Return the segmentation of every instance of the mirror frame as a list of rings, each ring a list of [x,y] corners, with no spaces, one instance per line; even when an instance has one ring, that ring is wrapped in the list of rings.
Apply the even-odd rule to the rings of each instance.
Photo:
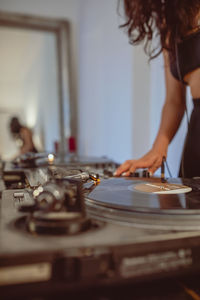
[[[59,154],[62,161],[64,161],[64,157],[68,152],[66,140],[65,135],[65,117],[67,117],[69,121],[69,133],[74,136],[76,135],[73,129],[76,126],[73,123],[75,119],[74,116],[75,114],[74,109],[75,105],[75,101],[72,101],[72,96],[71,79],[69,75],[71,67],[70,62],[70,37],[69,39],[70,31],[70,26],[68,20],[50,18],[44,17],[40,17],[32,15],[26,15],[22,14],[10,13],[0,11],[0,26],[25,29],[28,30],[37,30],[41,31],[54,33],[56,38],[57,55],[58,77],[58,100],[59,109],[58,107],[59,115]],[[69,114],[68,116],[64,116],[64,103],[66,103],[68,108]]]

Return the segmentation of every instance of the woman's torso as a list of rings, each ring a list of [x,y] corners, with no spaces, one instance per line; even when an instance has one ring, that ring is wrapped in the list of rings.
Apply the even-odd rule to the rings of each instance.
[[[170,67],[172,75],[177,79],[190,86],[191,92],[193,98],[200,98],[200,27],[198,30],[192,33],[187,35],[181,42],[177,43],[176,48],[175,59],[170,58]]]
[[[20,131],[19,136],[22,142],[21,149],[22,153],[27,152],[37,152],[37,150],[34,145],[32,136],[32,132],[29,128],[25,127],[22,127]]]

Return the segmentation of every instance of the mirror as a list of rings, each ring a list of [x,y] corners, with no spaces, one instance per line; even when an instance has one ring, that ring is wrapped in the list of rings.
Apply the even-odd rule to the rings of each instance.
[[[9,126],[10,117],[16,116],[20,119],[21,123],[32,130],[35,144],[39,151],[55,151],[54,143],[59,140],[59,153],[63,158],[67,151],[66,137],[71,135],[73,109],[72,108],[72,100],[70,96],[69,59],[69,25],[67,21],[45,18],[4,13],[0,12],[0,86],[0,156],[4,159],[10,159],[17,153],[17,148],[10,133]]]

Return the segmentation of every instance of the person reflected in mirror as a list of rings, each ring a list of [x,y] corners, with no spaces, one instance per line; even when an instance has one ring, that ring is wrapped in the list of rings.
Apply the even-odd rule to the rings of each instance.
[[[20,155],[28,152],[32,152],[36,153],[38,152],[34,144],[33,139],[32,131],[27,127],[21,124],[18,118],[16,117],[12,117],[10,121],[10,130],[12,135],[16,141],[17,144],[20,149]]]
[[[167,158],[168,147],[178,129],[186,110],[186,87],[189,86],[194,105],[188,127],[188,131],[182,155],[179,176],[190,178],[196,176],[200,176],[200,0],[153,0],[149,1],[143,0],[123,0],[125,16],[125,23],[120,26],[126,29],[131,44],[144,43],[144,50],[151,60],[156,57],[161,53],[163,54],[164,64],[166,95],[161,117],[160,126],[156,137],[152,147],[145,155],[138,159],[130,159],[121,164],[114,174],[117,176],[123,175],[128,176],[138,168],[147,168],[151,175],[161,166],[163,157]],[[155,47],[154,39],[155,35],[159,40],[159,45]]]

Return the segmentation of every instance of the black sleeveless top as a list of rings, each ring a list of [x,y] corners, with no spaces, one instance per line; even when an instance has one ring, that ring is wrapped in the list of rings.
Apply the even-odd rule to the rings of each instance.
[[[194,33],[191,34],[184,38],[181,42],[177,43],[176,56],[174,60],[170,54],[170,69],[172,74],[176,79],[180,80],[185,84],[186,84],[183,79],[185,75],[194,70],[198,68],[200,68],[200,30],[199,30]]]

